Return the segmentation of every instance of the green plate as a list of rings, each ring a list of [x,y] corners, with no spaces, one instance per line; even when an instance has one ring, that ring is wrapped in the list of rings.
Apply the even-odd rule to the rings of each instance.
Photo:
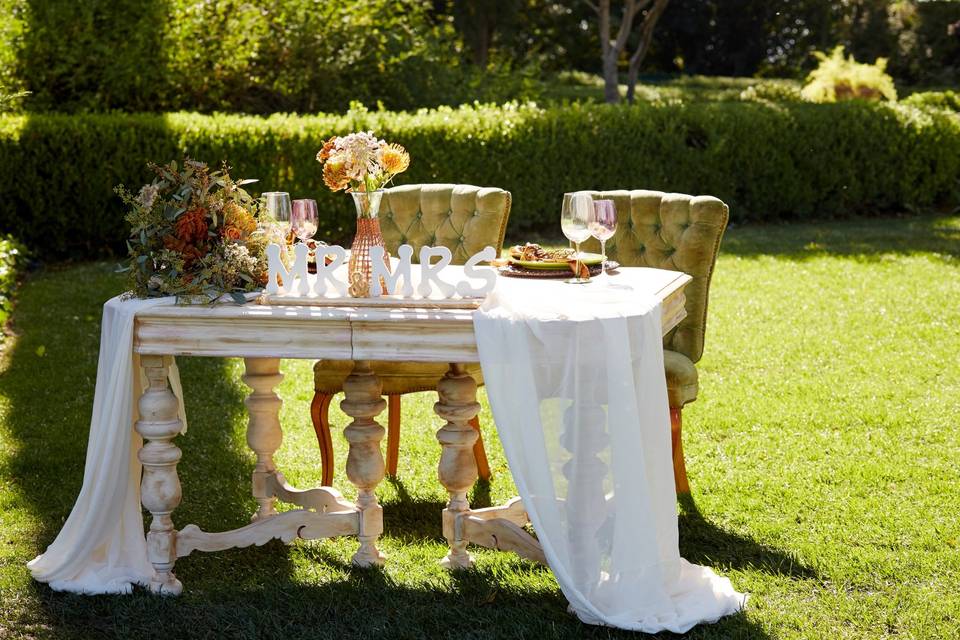
[[[530,261],[518,260],[511,257],[509,263],[529,269],[552,270],[569,269],[567,261]],[[582,253],[582,261],[589,266],[597,265],[603,262],[604,256],[600,254],[592,253]]]

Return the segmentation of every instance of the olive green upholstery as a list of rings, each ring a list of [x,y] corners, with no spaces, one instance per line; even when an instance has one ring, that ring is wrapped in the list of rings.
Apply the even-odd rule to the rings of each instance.
[[[511,206],[511,194],[501,189],[449,184],[400,185],[387,190],[383,198],[380,212],[381,230],[387,250],[394,254],[401,244],[413,245],[415,261],[421,246],[445,246],[451,250],[454,264],[462,264],[486,246],[492,246],[499,253],[502,246]],[[384,395],[398,395],[411,392],[435,390],[437,383],[449,366],[445,364],[388,362],[375,361],[370,364],[382,381]],[[352,366],[349,361],[321,361],[314,366],[316,392],[330,394],[338,393]],[[483,380],[479,365],[470,365],[467,370],[481,385]]]
[[[681,271],[691,276],[692,280],[685,289],[687,317],[664,338],[664,356],[670,407],[680,407],[696,399],[698,390],[696,363],[703,353],[709,287],[721,239],[729,218],[729,208],[718,198],[641,190],[590,191],[595,199],[612,199],[617,210],[618,226],[615,234],[606,244],[607,256],[625,266],[642,266]],[[599,251],[599,242],[592,240],[583,246],[590,251]]]
[[[487,246],[492,246],[499,251],[502,245],[511,203],[511,194],[501,189],[449,184],[401,185],[387,190],[381,206],[381,230],[388,250],[393,251],[402,244],[409,244],[415,248],[414,259],[417,261],[419,248],[423,246],[446,246],[453,253],[453,264],[463,264],[473,255]]]

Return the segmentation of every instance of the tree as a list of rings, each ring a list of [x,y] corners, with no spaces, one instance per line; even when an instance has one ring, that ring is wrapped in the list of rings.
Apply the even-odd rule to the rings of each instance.
[[[498,32],[510,31],[515,25],[520,7],[520,0],[454,0],[453,5],[454,24],[463,37],[465,42],[471,53],[472,63],[481,68],[486,68],[489,61],[489,55]]]
[[[583,0],[594,9],[598,17],[599,34],[601,41],[602,64],[605,87],[605,100],[609,103],[616,103],[620,101],[618,86],[618,64],[620,56],[625,51],[634,28],[635,19],[640,15],[639,28],[639,37],[634,50],[629,59],[627,88],[627,101],[633,103],[636,83],[640,66],[649,49],[657,22],[668,4],[669,0],[625,0],[616,36],[612,38],[611,0],[599,0],[595,3],[590,0]]]

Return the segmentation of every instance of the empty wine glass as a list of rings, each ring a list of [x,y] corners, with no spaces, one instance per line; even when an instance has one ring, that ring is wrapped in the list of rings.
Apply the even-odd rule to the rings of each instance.
[[[291,224],[293,233],[301,242],[305,242],[312,238],[316,232],[318,227],[318,218],[316,201],[312,199],[298,199],[293,201],[292,206]]]
[[[289,193],[285,192],[267,192],[262,194],[264,205],[264,209],[267,215],[277,221],[284,232],[288,243],[292,243],[291,222],[291,218],[292,208]]]
[[[576,273],[574,277],[565,281],[569,283],[581,284],[590,282],[590,277],[584,278],[580,276],[581,268],[580,257],[580,243],[590,238],[591,234],[589,225],[593,214],[593,199],[589,193],[581,192],[576,192],[564,198],[561,215],[561,228],[565,236],[575,244]]]
[[[601,245],[601,252],[603,259],[601,271],[601,275],[605,274],[607,257],[605,250],[606,241],[615,234],[617,226],[616,210],[614,200],[602,199],[593,201],[593,213],[589,225],[592,236],[600,241]]]

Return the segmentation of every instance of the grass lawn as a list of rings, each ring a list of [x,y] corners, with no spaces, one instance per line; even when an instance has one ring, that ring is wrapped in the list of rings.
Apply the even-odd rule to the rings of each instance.
[[[725,239],[713,287],[705,356],[701,363],[701,398],[685,411],[685,445],[693,494],[680,513],[681,551],[687,559],[715,567],[752,598],[745,613],[691,631],[690,638],[960,638],[960,365],[960,217],[941,217],[736,228]],[[82,597],[56,593],[30,579],[24,563],[50,544],[68,513],[81,484],[98,349],[100,306],[124,286],[107,263],[48,269],[29,278],[20,291],[12,338],[0,363],[0,637],[242,637],[246,638],[389,637],[626,637],[634,635],[582,625],[569,615],[550,571],[507,554],[476,549],[477,569],[450,574],[436,565],[445,548],[439,529],[444,494],[435,477],[439,450],[430,393],[406,398],[399,479],[380,485],[386,520],[382,547],[391,558],[383,570],[352,570],[353,538],[190,555],[176,563],[185,591],[179,599],[156,598],[141,592],[127,597]],[[241,362],[184,357],[181,364],[191,431],[178,440],[185,453],[179,468],[185,498],[174,519],[213,531],[243,525],[255,507],[248,488],[254,456],[246,449]],[[303,487],[319,482],[319,456],[308,413],[311,389],[310,361],[283,361],[285,441],[277,461],[292,482]],[[495,476],[489,487],[476,486],[472,498],[477,506],[501,501],[515,493],[485,404],[481,418]],[[337,486],[353,497],[342,471],[346,442],[337,434]],[[333,411],[334,425],[345,426],[343,413]]]

